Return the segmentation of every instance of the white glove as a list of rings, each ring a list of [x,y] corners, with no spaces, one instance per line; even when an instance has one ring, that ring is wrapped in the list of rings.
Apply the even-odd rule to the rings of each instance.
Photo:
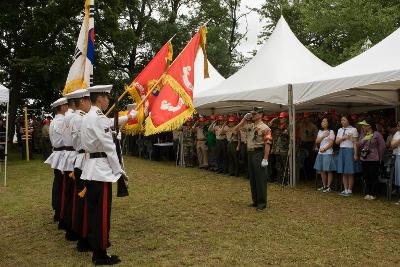
[[[120,172],[121,174],[122,175],[128,178],[127,174],[126,173],[122,168]]]
[[[129,115],[131,116],[131,119],[133,119],[137,117],[138,113],[135,109],[133,109],[129,111],[128,114]]]
[[[118,133],[116,137],[120,142],[122,138],[121,132],[118,132]]]
[[[261,163],[262,168],[263,167],[267,167],[268,165],[268,160],[267,159],[263,159]]]
[[[250,113],[246,113],[248,114],[245,114],[244,118],[247,119],[251,119],[252,118],[252,114]]]

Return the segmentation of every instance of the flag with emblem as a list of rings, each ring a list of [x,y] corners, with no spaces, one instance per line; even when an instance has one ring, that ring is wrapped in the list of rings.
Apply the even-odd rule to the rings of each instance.
[[[93,76],[94,54],[94,0],[85,0],[85,16],[83,21],[74,54],[73,62],[68,74],[67,80],[63,92],[64,95],[72,92],[78,89],[86,88],[93,85]]]
[[[194,77],[194,63],[198,50],[202,49],[204,56],[204,76],[208,79],[208,62],[206,54],[206,28],[203,26],[193,37],[174,61],[163,78],[162,87],[159,94],[155,99],[152,106],[151,111],[145,122],[145,135],[150,135],[166,131],[170,131],[178,128],[184,123],[186,119],[192,116],[194,112],[193,99]]]
[[[135,103],[138,104],[144,99],[151,88],[155,85],[155,88],[149,97],[145,101],[143,105],[138,108],[138,117],[129,121],[122,127],[122,131],[127,134],[136,134],[143,131],[143,123],[149,112],[157,95],[158,95],[160,86],[155,84],[158,82],[169,66],[170,62],[172,61],[173,51],[171,40],[166,43],[126,89]],[[120,114],[124,114],[127,112],[123,112]]]

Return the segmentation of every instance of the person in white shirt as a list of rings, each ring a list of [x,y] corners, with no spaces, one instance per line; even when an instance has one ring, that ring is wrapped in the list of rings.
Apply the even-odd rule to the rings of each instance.
[[[107,117],[102,113],[109,107],[109,94],[112,88],[111,84],[104,86],[96,86],[88,88],[92,105],[91,109],[83,119],[81,129],[81,142],[88,158],[85,163],[81,178],[86,181],[87,193],[88,238],[89,243],[93,251],[92,261],[96,265],[110,265],[120,263],[119,257],[114,255],[112,256],[107,255],[107,249],[110,245],[109,238],[112,195],[112,183],[117,182],[121,175],[125,174],[121,167],[113,140],[111,128],[113,125],[113,120]],[[120,118],[118,123],[122,124],[137,116],[137,112],[133,110],[126,115]]]
[[[335,162],[333,156],[333,151],[332,147],[334,143],[335,139],[335,135],[334,131],[330,129],[331,124],[326,117],[321,120],[321,130],[318,131],[317,137],[315,143],[319,146],[318,150],[318,154],[314,166],[315,170],[320,173],[322,181],[322,187],[318,190],[326,193],[331,191],[330,187],[333,179],[333,171],[337,170]]]
[[[392,139],[391,143],[391,147],[393,150],[393,156],[394,154],[396,158],[395,163],[395,181],[394,181],[396,188],[398,198],[398,202],[395,203],[398,205],[400,205],[400,122],[398,122],[397,125],[397,130]]]
[[[339,156],[338,154],[337,172],[342,174],[344,189],[339,195],[346,196],[351,196],[354,183],[354,173],[360,172],[361,168],[359,161],[358,148],[358,133],[357,129],[351,126],[350,123],[349,117],[344,115],[341,119],[342,128],[338,130],[336,138],[336,144],[340,145]]]
[[[50,165],[53,170],[54,168],[54,178],[52,190],[52,205],[54,212],[54,221],[58,222],[59,226],[59,230],[65,228],[64,223],[61,216],[61,207],[63,183],[63,177],[61,165],[61,160],[59,160],[63,157],[64,149],[64,145],[62,135],[64,129],[64,125],[63,121],[65,112],[68,110],[67,99],[65,98],[60,98],[51,105],[54,110],[56,115],[50,124],[49,129],[49,137],[53,148],[53,152],[51,154],[47,159],[45,163]]]

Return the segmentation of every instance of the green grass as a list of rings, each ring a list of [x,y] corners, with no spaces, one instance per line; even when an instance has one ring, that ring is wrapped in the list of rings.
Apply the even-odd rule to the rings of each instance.
[[[335,193],[326,194],[315,192],[311,187],[285,188],[270,183],[268,190],[268,209],[261,213],[246,206],[250,201],[250,194],[247,180],[220,175],[197,169],[176,168],[171,162],[152,162],[126,156],[127,170],[131,180],[130,198],[113,198],[111,233],[112,246],[108,251],[120,256],[122,260],[121,266],[245,266],[286,265],[391,266],[400,265],[400,208],[383,200],[371,202],[363,200],[361,196],[342,198]],[[79,253],[74,249],[75,243],[65,241],[63,234],[52,221],[51,198],[52,170],[37,159],[28,163],[12,158],[9,165],[9,185],[5,188],[0,185],[0,266],[90,266],[91,253]]]

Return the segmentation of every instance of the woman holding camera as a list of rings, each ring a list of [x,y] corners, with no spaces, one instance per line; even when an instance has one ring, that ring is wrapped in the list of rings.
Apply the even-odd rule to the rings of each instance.
[[[375,200],[375,186],[378,180],[379,172],[384,153],[385,147],[386,145],[383,136],[377,130],[374,123],[373,123],[368,120],[364,120],[358,123],[362,127],[363,135],[360,136],[359,144],[360,152],[360,158],[362,166],[362,171],[366,186],[366,192],[365,200]]]

